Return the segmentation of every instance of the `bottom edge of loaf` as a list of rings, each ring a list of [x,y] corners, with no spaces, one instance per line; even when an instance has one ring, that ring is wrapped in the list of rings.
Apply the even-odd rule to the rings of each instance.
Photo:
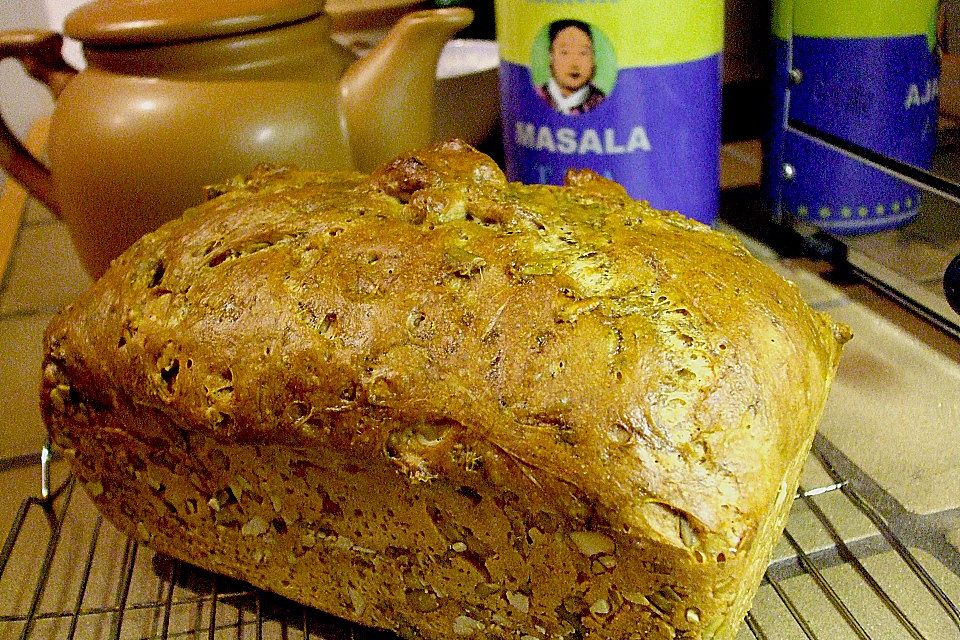
[[[751,549],[719,562],[703,562],[703,555],[607,530],[577,530],[564,518],[543,508],[537,498],[479,484],[458,487],[439,481],[412,485],[385,460],[361,468],[333,452],[221,443],[203,435],[191,435],[187,444],[135,438],[128,430],[74,426],[60,433],[57,442],[67,448],[74,470],[101,512],[116,525],[158,551],[362,625],[393,631],[406,638],[518,638],[525,640],[608,638],[630,640],[730,640],[734,637],[754,595],[787,514],[802,460],[792,467],[781,489],[785,498],[761,525]]]

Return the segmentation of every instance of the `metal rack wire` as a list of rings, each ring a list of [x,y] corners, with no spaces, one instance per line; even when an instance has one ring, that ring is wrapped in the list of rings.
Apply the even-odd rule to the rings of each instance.
[[[960,608],[927,566],[933,564],[960,576],[959,553],[937,534],[936,522],[930,520],[921,528],[903,523],[905,512],[884,513],[866,496],[883,491],[868,478],[856,472],[852,464],[819,435],[814,450],[815,460],[833,483],[813,489],[800,488],[794,508],[806,509],[830,540],[830,546],[812,551],[806,549],[788,526],[782,535],[794,555],[784,562],[776,563],[767,570],[761,590],[770,590],[775,596],[764,601],[768,607],[777,603],[789,612],[789,619],[780,619],[774,631],[768,631],[758,620],[763,614],[758,605],[747,615],[745,626],[756,639],[793,637],[813,639],[823,637],[868,639],[875,638],[911,638],[918,640],[937,638],[960,638]],[[853,540],[848,539],[820,503],[821,499],[834,493],[869,521],[872,530],[864,531]],[[899,597],[884,583],[882,572],[868,566],[870,558],[883,557],[901,567]],[[801,603],[786,584],[801,577],[814,584],[817,598]],[[922,620],[904,601],[903,591],[913,591],[912,600],[919,595],[929,605]],[[857,577],[854,584],[837,580],[838,567]],[[934,563],[921,559],[923,553],[938,558]],[[848,468],[847,475],[837,470],[840,464]],[[862,606],[872,600],[872,606]]]
[[[135,638],[269,638],[334,640],[391,636],[382,632],[365,629],[152,552],[103,521],[83,494],[78,497],[73,478],[68,478],[46,496],[24,499],[0,552],[0,638],[130,639]],[[849,463],[820,436],[810,463],[827,483],[800,491],[784,539],[782,557],[770,565],[739,639],[846,638],[912,638],[916,640],[960,639],[960,565],[957,550],[931,534],[937,523],[928,522],[926,527],[904,526],[898,514],[884,513],[870,498],[880,489],[848,467]],[[851,514],[870,525],[852,536],[847,530]],[[810,541],[810,531],[817,529],[822,541]],[[928,533],[922,536],[910,534],[911,529]],[[22,582],[26,574],[34,583]]]

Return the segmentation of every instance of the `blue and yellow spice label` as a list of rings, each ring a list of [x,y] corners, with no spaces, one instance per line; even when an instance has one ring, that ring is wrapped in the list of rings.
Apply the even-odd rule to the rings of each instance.
[[[929,168],[936,143],[939,89],[939,62],[937,50],[938,4],[936,0],[778,0],[774,3],[775,103],[775,125],[769,139],[765,178],[766,190],[783,211],[837,233],[862,233],[894,228],[916,217],[921,197],[917,189],[897,179],[783,128],[788,118],[794,118],[824,131],[875,151],[922,168]],[[796,169],[791,180],[784,180],[779,169],[785,161]],[[800,72],[800,83],[789,81],[790,66]]]
[[[719,176],[720,56],[723,37],[723,5],[721,1],[583,0],[497,0],[497,27],[502,61],[500,75],[507,172],[511,179],[532,183],[559,184],[569,168],[588,168],[622,183],[633,197],[649,200],[654,207],[672,209],[708,222],[716,216]]]

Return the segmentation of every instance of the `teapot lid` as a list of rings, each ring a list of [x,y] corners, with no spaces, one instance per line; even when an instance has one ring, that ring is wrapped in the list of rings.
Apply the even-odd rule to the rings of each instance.
[[[160,44],[232,35],[298,21],[324,12],[324,0],[97,0],[81,6],[68,15],[64,28],[64,34],[87,45],[113,46]]]

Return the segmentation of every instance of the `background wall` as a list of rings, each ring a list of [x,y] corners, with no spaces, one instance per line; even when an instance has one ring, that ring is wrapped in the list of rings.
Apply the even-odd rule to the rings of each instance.
[[[37,117],[52,110],[53,102],[47,89],[27,76],[17,61],[8,59],[0,63],[0,112],[8,126],[18,135],[23,135]],[[0,30],[35,29],[49,29],[50,25],[43,0],[18,0],[14,2],[0,2]]]
[[[43,0],[47,22],[54,31],[62,32],[63,23],[66,16],[75,8],[91,0]],[[63,54],[66,60],[75,67],[82,68],[84,63],[79,43],[68,40],[65,45]],[[39,0],[27,0],[35,3]]]
[[[770,2],[753,0],[725,0],[725,32],[723,62],[724,63],[724,83],[752,81],[762,77],[766,70],[767,61],[766,56],[769,38],[770,10]]]
[[[37,118],[52,113],[53,101],[47,89],[42,85],[26,75],[17,61],[9,59],[0,62],[0,113],[7,124],[16,135],[22,137]],[[0,4],[0,31],[31,29],[46,29],[61,30],[64,15],[86,0],[2,0]],[[69,43],[65,48],[65,56],[74,65],[83,64],[78,43]],[[0,179],[5,179],[5,173],[0,169]]]

